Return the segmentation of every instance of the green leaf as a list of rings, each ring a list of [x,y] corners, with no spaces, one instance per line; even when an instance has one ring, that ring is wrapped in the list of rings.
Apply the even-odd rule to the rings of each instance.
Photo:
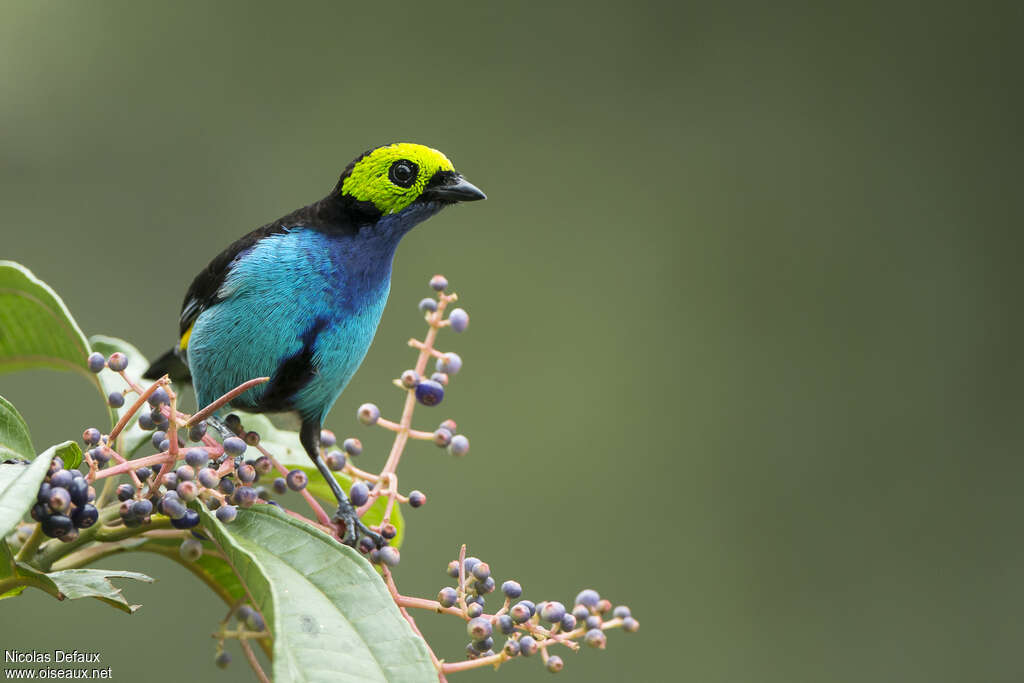
[[[273,636],[273,680],[277,683],[301,681],[434,681],[438,678],[424,641],[417,636],[402,616],[382,580],[371,565],[355,551],[310,526],[292,518],[274,506],[262,505],[240,511],[237,520],[225,526],[201,505],[194,507],[201,513],[205,530],[212,536],[243,581]]]
[[[55,446],[42,453],[31,462],[21,462],[9,464],[0,464],[0,538],[4,538],[12,532],[28,510],[35,503],[39,488],[47,473],[51,462],[59,447]]]
[[[313,495],[327,505],[326,511],[331,514],[337,505],[329,486],[318,470],[311,462],[300,442],[298,433],[294,431],[279,429],[263,414],[253,414],[235,410],[231,411],[240,417],[245,430],[258,432],[260,436],[260,444],[283,465],[290,469],[301,469],[307,474],[309,481],[307,488]],[[369,526],[378,525],[383,518],[386,507],[386,500],[378,498],[360,519]],[[400,547],[404,536],[404,521],[399,504],[393,507],[390,521],[396,528],[396,536],[389,543],[396,547]],[[353,482],[348,476],[342,473],[333,474],[347,494]]]
[[[79,371],[98,386],[97,377],[89,372],[86,363],[89,352],[88,342],[61,299],[48,285],[38,279],[25,266],[9,261],[0,261],[0,372],[39,367]]]
[[[129,613],[136,611],[141,605],[127,603],[121,590],[110,582],[108,578],[128,578],[149,583],[155,582],[153,578],[137,572],[99,569],[72,569],[42,574],[24,565],[19,564],[19,571],[34,572],[40,581],[51,583],[58,594],[59,599],[79,599],[89,597],[95,598]]]
[[[35,451],[32,446],[28,427],[24,420],[11,403],[0,395],[0,460],[4,460],[14,458],[26,460],[34,459]]]
[[[137,381],[148,368],[149,363],[145,356],[134,346],[119,338],[102,335],[93,335],[88,340],[92,349],[108,357],[115,352],[125,353],[129,361],[126,371],[129,377]],[[124,457],[129,458],[143,445],[150,442],[152,432],[145,431],[138,426],[137,419],[133,419],[129,426],[119,434],[120,447],[118,450]],[[127,386],[119,374],[105,368],[98,376],[105,396],[116,391],[123,391]],[[113,426],[132,406],[133,400],[126,400],[125,404],[119,409],[108,408]]]
[[[13,555],[8,544],[5,540],[0,540],[0,581],[6,581],[15,574],[16,568],[14,561]],[[24,584],[19,584],[0,591],[0,600],[17,596],[28,586]]]
[[[34,587],[44,591],[60,600],[68,599],[95,598],[128,613],[132,613],[141,606],[128,603],[121,591],[108,580],[112,578],[127,578],[150,583],[154,581],[151,577],[137,572],[99,569],[73,569],[44,573],[24,563],[16,562],[14,576],[0,583],[4,590],[0,597],[10,597],[19,593],[26,587]]]
[[[83,453],[77,442],[68,441],[53,447],[55,450],[55,455],[61,457],[66,469],[73,469],[78,467],[81,463],[83,459]]]

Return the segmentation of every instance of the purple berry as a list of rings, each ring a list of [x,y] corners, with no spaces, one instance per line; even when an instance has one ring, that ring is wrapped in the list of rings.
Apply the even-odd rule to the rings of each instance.
[[[339,471],[343,470],[346,464],[346,455],[340,451],[335,450],[328,453],[325,458],[325,462],[330,470],[335,471]]]
[[[125,399],[123,393],[115,391],[109,394],[107,400],[109,406],[116,409],[123,407],[125,403]]]
[[[418,305],[419,310],[423,312],[433,312],[437,310],[437,300],[428,297],[421,300]]]
[[[458,333],[465,331],[469,322],[469,317],[467,312],[461,308],[455,308],[449,313],[448,320],[452,330]]]
[[[380,417],[380,410],[375,404],[369,403],[361,405],[357,411],[357,419],[363,424],[368,425],[372,425],[376,424]]]
[[[432,380],[425,380],[416,385],[415,394],[417,401],[426,406],[435,406],[441,403],[444,397],[444,387],[439,383]]]
[[[443,587],[438,595],[438,602],[444,607],[453,607],[457,602],[458,598],[456,589],[452,587]]]
[[[286,476],[286,481],[287,487],[294,491],[300,491],[306,487],[308,483],[308,475],[303,471],[299,469],[295,469],[288,472]]]
[[[519,598],[522,594],[522,588],[520,584],[513,580],[508,580],[503,583],[501,587],[503,594],[508,598],[513,600]]]
[[[451,455],[460,457],[466,455],[469,451],[469,442],[468,438],[460,434],[452,437],[451,441],[448,446],[448,451]]]
[[[184,561],[189,563],[197,561],[202,556],[203,550],[202,542],[194,538],[186,538],[179,547],[179,554]]]
[[[410,493],[408,497],[410,506],[414,508],[418,508],[425,504],[426,500],[426,495],[419,490],[415,490]]]
[[[361,441],[357,438],[346,438],[342,445],[342,450],[347,454],[351,456],[359,456],[363,451],[363,447]]]
[[[585,634],[584,639],[585,644],[591,647],[599,649],[604,649],[606,645],[606,635],[600,628],[590,630]]]
[[[247,446],[244,440],[238,437],[230,437],[224,440],[223,445],[224,452],[231,456],[239,456],[245,453]]]
[[[148,402],[152,407],[157,408],[162,405],[167,405],[171,402],[169,396],[166,390],[162,387],[158,387],[148,398]]]
[[[97,352],[93,352],[88,356],[87,361],[88,369],[94,373],[98,373],[105,367],[106,361],[103,355]]]
[[[320,433],[320,445],[325,448],[330,448],[336,444],[336,436],[332,431],[324,429]]]
[[[380,562],[389,567],[395,567],[400,561],[400,553],[398,549],[392,546],[385,546],[380,549]]]
[[[218,520],[223,523],[230,523],[237,517],[237,507],[230,505],[225,505],[219,508],[218,508],[215,514]]]
[[[220,479],[215,470],[208,468],[203,468],[199,471],[197,479],[202,486],[209,489],[216,489],[220,483]]]
[[[590,589],[585,589],[576,596],[574,604],[579,604],[591,609],[595,609],[600,601],[600,596],[597,591]]]
[[[176,519],[172,517],[171,522],[173,527],[179,529],[191,529],[198,525],[200,521],[199,513],[191,509],[187,509],[183,517]]]
[[[357,482],[350,487],[349,495],[350,501],[355,507],[360,507],[368,501],[369,497],[369,490],[366,484],[362,482]]]
[[[437,359],[436,366],[437,370],[450,376],[457,374],[460,370],[463,363],[461,358],[457,353],[449,352]]]
[[[115,352],[108,358],[108,367],[115,372],[120,372],[126,369],[128,365],[128,357],[123,353],[119,352]]]
[[[430,279],[429,286],[436,291],[441,292],[448,288],[448,281],[443,275],[437,274]]]
[[[209,460],[209,456],[207,452],[204,448],[190,448],[185,455],[185,462],[189,465],[195,468],[200,468],[206,465]]]

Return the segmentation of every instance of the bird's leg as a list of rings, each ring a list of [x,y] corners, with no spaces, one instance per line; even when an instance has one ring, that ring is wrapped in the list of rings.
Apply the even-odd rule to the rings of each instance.
[[[217,431],[221,438],[222,442],[228,438],[238,436],[225,422],[215,415],[212,415],[205,420],[207,425]],[[218,467],[228,458],[227,453],[223,453],[215,462]],[[241,465],[244,459],[242,456],[236,456],[235,461],[236,468]]]
[[[385,543],[384,537],[368,528],[359,518],[356,510],[320,455],[320,437],[321,425],[319,421],[303,420],[300,432],[300,440],[308,455],[330,487],[338,503],[338,509],[333,518],[342,521],[345,525],[345,532],[342,540],[345,544],[355,547],[360,536],[369,536],[377,548],[382,547]]]

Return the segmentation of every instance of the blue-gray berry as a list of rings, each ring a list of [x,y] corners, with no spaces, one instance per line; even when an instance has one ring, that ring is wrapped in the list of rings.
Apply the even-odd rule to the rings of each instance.
[[[168,393],[163,387],[159,387],[149,396],[148,400],[149,404],[155,408],[160,406],[169,404],[170,400]]]
[[[220,482],[220,478],[217,474],[215,470],[205,467],[200,469],[197,476],[198,482],[204,487],[210,489],[214,489],[218,487]]]
[[[180,519],[185,516],[187,509],[185,505],[179,498],[175,497],[165,496],[161,502],[161,506],[163,513],[172,519]]]
[[[126,369],[128,365],[128,358],[123,352],[114,352],[109,358],[107,364],[110,369],[116,372],[120,372]]]
[[[559,673],[564,667],[564,663],[560,656],[554,655],[550,655],[545,665],[548,671],[552,673]]]
[[[461,369],[463,362],[460,356],[456,353],[452,352],[448,352],[436,360],[436,366],[437,370],[450,376],[458,373]]]
[[[286,483],[287,487],[294,491],[301,491],[308,485],[308,475],[303,470],[295,469],[288,472],[286,476]]]
[[[337,441],[334,432],[330,430],[323,429],[320,433],[320,445],[324,448],[329,448],[335,445]]]
[[[522,588],[520,584],[513,580],[508,580],[503,583],[501,588],[503,594],[510,599],[518,599],[522,594]]]
[[[414,490],[409,493],[409,503],[411,507],[416,508],[420,507],[425,504],[426,500],[426,495],[422,492],[418,490]]]
[[[452,437],[451,441],[448,446],[448,452],[454,456],[465,456],[469,451],[469,439],[463,435],[459,434]]]
[[[223,505],[222,507],[218,508],[215,514],[218,520],[223,523],[230,523],[237,517],[237,507],[230,505]]]
[[[429,286],[436,291],[441,292],[448,288],[448,280],[443,275],[437,274],[430,279]]]
[[[525,657],[531,656],[537,652],[538,648],[536,640],[532,637],[528,635],[524,635],[519,639],[520,649],[520,653]]]
[[[360,406],[357,411],[357,419],[363,424],[368,425],[372,425],[376,424],[380,417],[380,410],[375,404],[367,403]]]
[[[455,588],[451,587],[443,587],[438,594],[438,602],[444,607],[453,607],[457,602],[457,592]]]
[[[340,451],[335,450],[328,453],[325,458],[325,462],[329,469],[333,471],[339,471],[343,470],[346,464],[346,455]]]
[[[255,489],[247,486],[242,486],[235,489],[234,493],[234,497],[240,507],[244,508],[248,508],[255,504],[258,497],[257,493]]]
[[[365,504],[369,497],[369,490],[366,484],[362,482],[357,482],[350,487],[349,495],[350,501],[354,506],[359,507]]]
[[[209,456],[205,448],[195,447],[197,448],[190,448],[185,455],[185,462],[189,465],[195,468],[200,468],[206,465],[209,460]]]
[[[200,442],[206,433],[207,428],[205,422],[200,422],[190,427],[188,437],[191,442]]]
[[[435,298],[422,298],[418,305],[418,309],[423,312],[433,312],[437,310],[437,302]]]
[[[596,608],[600,600],[600,596],[597,591],[590,589],[584,589],[576,596],[574,604],[580,604],[592,609]]]
[[[70,485],[73,480],[73,477],[70,471],[61,469],[50,475],[50,482],[51,487],[65,488]]]
[[[588,630],[584,637],[585,644],[591,647],[599,649],[604,649],[606,645],[606,635],[600,628]]]
[[[109,406],[116,409],[124,406],[125,402],[124,394],[118,391],[114,391],[109,394],[107,400]]]
[[[415,396],[418,402],[426,406],[435,406],[441,403],[444,397],[444,387],[439,383],[432,380],[424,380],[417,384],[415,388]]]
[[[87,361],[88,369],[94,373],[98,373],[105,367],[106,361],[103,355],[97,352],[93,352],[88,356]]]
[[[540,612],[543,619],[552,624],[560,622],[562,618],[566,613],[565,607],[562,603],[555,601],[549,601],[543,605],[543,607]]]
[[[199,513],[191,509],[187,509],[184,516],[178,519],[172,518],[171,520],[172,526],[178,529],[191,529],[198,525],[200,521]]]
[[[492,635],[492,627],[490,621],[482,617],[478,617],[470,620],[467,624],[467,633],[473,641],[479,641]]]
[[[223,441],[223,445],[224,452],[231,456],[239,456],[245,453],[247,446],[244,440],[238,437],[229,437]]]
[[[188,538],[183,541],[179,547],[179,556],[186,562],[194,562],[202,556],[203,550],[202,542],[194,538]]]
[[[342,449],[348,456],[359,456],[363,451],[363,447],[361,441],[357,438],[346,438],[342,445]]]
[[[387,566],[393,567],[400,563],[400,553],[398,549],[387,544],[380,549],[380,562]]]
[[[469,321],[468,313],[463,308],[455,308],[449,313],[448,320],[452,330],[459,333],[463,332],[467,328]]]

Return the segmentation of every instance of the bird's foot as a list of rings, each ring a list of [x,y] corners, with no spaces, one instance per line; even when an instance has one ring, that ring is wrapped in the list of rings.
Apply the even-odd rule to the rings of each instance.
[[[367,537],[372,541],[375,548],[380,548],[387,543],[382,536],[368,527],[360,520],[356,510],[351,504],[340,504],[334,516],[334,520],[342,522],[345,526],[342,542],[352,547],[356,547],[360,537]]]

